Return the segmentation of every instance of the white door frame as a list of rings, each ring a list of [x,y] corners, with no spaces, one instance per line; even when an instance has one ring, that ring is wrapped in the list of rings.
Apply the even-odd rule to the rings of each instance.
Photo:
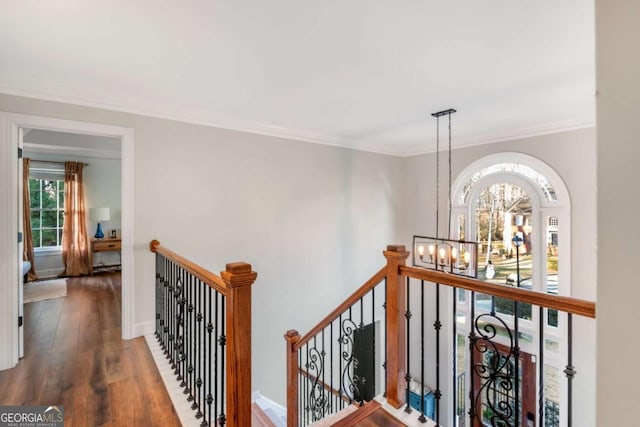
[[[18,128],[27,128],[119,138],[121,142],[122,184],[121,194],[122,204],[122,339],[134,338],[134,253],[133,248],[134,200],[133,196],[134,180],[134,162],[133,155],[134,129],[107,125],[20,114],[0,112],[0,193],[2,201],[0,205],[0,370],[12,368],[18,363],[18,291],[17,282],[20,273],[18,269],[20,259],[17,242],[18,228],[18,164],[17,160],[18,144]]]

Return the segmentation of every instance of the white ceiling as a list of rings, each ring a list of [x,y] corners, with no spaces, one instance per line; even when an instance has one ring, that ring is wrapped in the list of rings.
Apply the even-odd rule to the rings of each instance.
[[[460,0],[455,2],[426,0],[188,0],[182,1],[132,0],[3,0],[0,4],[0,92],[75,103],[285,137],[401,155],[433,151],[435,143],[435,121],[429,113],[452,107],[460,111],[453,116],[454,147],[591,126],[595,124],[594,0],[532,1],[494,0]]]

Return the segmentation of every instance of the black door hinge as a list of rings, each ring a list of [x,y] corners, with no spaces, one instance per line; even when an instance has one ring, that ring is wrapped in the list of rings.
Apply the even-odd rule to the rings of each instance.
[[[18,232],[18,243],[21,243],[23,240],[23,234],[22,232]]]
[[[23,150],[22,148],[18,148],[18,158],[20,158],[18,159],[23,158]]]
[[[18,319],[18,327],[22,327],[23,325],[23,316],[19,316]]]

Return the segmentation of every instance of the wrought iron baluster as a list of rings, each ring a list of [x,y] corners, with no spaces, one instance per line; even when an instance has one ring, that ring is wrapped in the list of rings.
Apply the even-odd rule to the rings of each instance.
[[[383,364],[384,372],[384,388],[383,397],[386,398],[387,394],[386,389],[387,391],[387,358],[386,360],[387,354],[387,349],[388,331],[386,317],[387,299],[387,279],[385,275],[384,282],[384,292],[383,290],[384,300],[383,305],[385,322],[384,323],[385,332],[384,347],[384,360]]]
[[[155,253],[155,279],[156,277],[155,286],[155,334],[156,338],[158,338],[160,325],[159,326],[160,316],[160,304],[159,299],[160,291],[160,287],[159,283],[160,279],[160,255],[157,253]]]
[[[222,295],[221,322],[221,327],[222,333],[219,339],[219,343],[221,348],[221,384],[222,384],[220,396],[220,414],[218,420],[219,425],[222,426],[226,423],[225,408],[224,409],[225,393],[225,370],[226,348],[226,335],[225,320],[226,302],[226,298]]]
[[[539,355],[538,359],[539,381],[539,396],[538,403],[539,407],[538,416],[538,421],[539,425],[543,425],[544,419],[544,387],[545,383],[544,379],[544,360],[545,344],[544,329],[545,325],[544,316],[544,309],[541,305],[539,308]]]
[[[424,314],[424,304],[425,300],[424,293],[424,280],[420,280],[420,285],[420,351],[420,356],[421,360],[420,365],[421,373],[421,377],[420,381],[422,386],[422,389],[420,393],[422,395],[424,389],[425,379],[424,370],[425,372],[425,362],[424,355],[425,351],[424,340],[424,325],[425,321]],[[425,414],[425,400],[421,395],[421,406],[419,420],[420,422],[425,423],[427,420]]]
[[[207,331],[207,321],[209,309],[207,305],[207,298],[206,294],[209,287],[203,283],[202,290],[203,309],[201,326],[202,328],[202,347],[203,351],[202,362],[202,377],[201,398],[201,412],[204,420],[201,423],[201,427],[206,427],[207,423],[206,414],[206,404],[207,400],[206,396],[207,384],[209,380],[207,376],[208,344],[207,340],[210,336]]]
[[[457,306],[457,288],[452,286],[452,334],[453,338],[452,353],[452,379],[453,377],[452,386],[452,394],[455,398],[456,406],[452,412],[452,425],[457,426],[458,398],[458,391],[457,356],[457,320],[456,316]]]
[[[355,356],[356,351],[354,337],[357,326],[353,320],[353,305],[348,308],[348,317],[342,321],[340,342],[341,344],[341,356],[344,362],[344,366],[341,375],[341,386],[346,395],[349,404],[356,400],[356,396],[360,396],[357,377],[354,372],[358,362]]]
[[[305,371],[306,375],[305,386],[305,391],[304,396],[305,400],[304,403],[305,419],[307,426],[309,423],[310,408],[309,395],[309,360],[308,356],[309,352],[309,346],[308,341],[305,345]]]
[[[193,383],[193,375],[192,377],[193,369],[193,328],[192,320],[193,308],[193,277],[190,273],[187,277],[186,290],[186,334],[186,347],[187,351],[186,356],[186,382],[184,390],[184,394],[188,395],[187,401],[191,401],[192,394],[191,390]]]
[[[214,382],[215,378],[212,371],[212,336],[213,332],[212,313],[214,311],[212,294],[213,290],[210,286],[207,286],[208,302],[207,331],[208,352],[209,356],[207,360],[208,367],[207,384],[207,393],[206,402],[207,406],[206,415],[209,425],[212,420],[211,416],[212,412],[213,395],[212,394],[212,383]]]
[[[470,423],[473,424],[475,417],[476,419],[477,412],[475,404],[475,389],[474,385],[475,373],[475,354],[474,350],[476,346],[476,339],[474,327],[471,326],[469,334],[469,370],[468,368],[470,382],[468,399],[470,403],[469,408],[469,415]],[[470,292],[471,314],[471,319],[475,319],[475,307],[476,303],[475,292]]]
[[[173,261],[170,266],[169,282],[169,309],[170,307],[169,316],[169,360],[171,365],[171,369],[175,370],[175,341],[176,330],[175,307],[175,269],[176,267]]]
[[[338,357],[339,361],[339,371],[340,375],[339,382],[339,400],[340,410],[344,409],[344,400],[342,397],[343,393],[342,380],[342,343],[341,339],[342,327],[342,313],[339,316],[339,331],[338,344],[339,342],[338,349],[339,353]]]
[[[218,366],[218,345],[217,345],[220,335],[218,326],[219,308],[219,294],[216,290],[215,295],[215,308],[214,323],[215,341],[216,345],[214,347],[214,370],[215,374],[214,389],[214,418],[211,420],[218,420],[218,389],[221,385],[218,380],[219,375]]]
[[[572,314],[568,312],[567,317],[567,365],[564,371],[567,378],[567,426],[572,427],[572,412],[573,404],[572,383],[574,378],[577,373],[573,365],[572,358],[573,353],[572,348],[573,337],[572,318]]]
[[[520,400],[521,396],[520,389],[520,376],[519,372],[520,361],[519,332],[519,302],[514,300],[514,331],[515,329],[514,338],[514,347],[513,351],[515,368],[514,376],[515,388],[514,386],[515,408],[515,427],[520,426]],[[520,282],[519,273],[518,275],[518,288]]]
[[[165,342],[166,346],[165,351],[165,355],[169,358],[171,326],[170,307],[171,309],[171,294],[172,296],[171,287],[171,274],[172,262],[169,260],[167,260],[166,273],[166,277],[165,281],[166,287],[165,310],[166,314],[165,319]]]
[[[174,372],[177,376],[177,381],[180,381],[180,386],[184,388],[184,378],[183,374],[184,358],[184,286],[184,277],[185,271],[181,268],[177,268],[176,291],[176,337],[176,368]]]
[[[359,386],[359,390],[360,392],[358,396],[360,403],[359,401],[360,406],[364,406],[365,384],[367,379],[363,377],[361,371],[361,375],[355,376],[354,374],[354,380],[356,380]],[[362,333],[364,329],[364,310],[363,297],[359,298],[360,308],[360,317],[359,332]],[[354,368],[360,365],[361,361],[356,358],[355,365],[354,363]],[[355,343],[355,335],[354,337],[354,345]],[[360,343],[360,341],[357,342]]]
[[[373,369],[372,373],[373,377],[372,379],[373,385],[373,394],[374,398],[377,394],[376,381],[376,371],[377,367],[376,360],[376,338],[375,301],[375,292],[376,288],[374,287],[371,291],[371,308],[372,334],[372,363]]]
[[[322,382],[321,389],[323,393],[323,397],[324,401],[322,407],[322,417],[324,418],[326,410],[328,409],[329,399],[327,398],[325,384],[326,386],[325,377],[325,368],[324,370],[325,362],[325,354],[326,356],[325,347],[325,328],[322,331],[322,353],[321,351],[322,359]]]
[[[189,303],[188,308],[189,328],[190,332],[189,337],[189,365],[188,369],[189,377],[188,385],[189,389],[189,394],[187,398],[188,403],[194,401],[195,397],[195,383],[196,379],[195,368],[196,346],[196,318],[197,284],[197,279],[192,276],[190,277],[189,294]]]
[[[329,350],[330,358],[330,384],[331,392],[329,395],[329,400],[330,404],[329,413],[333,413],[334,404],[335,398],[333,383],[333,369],[334,371],[333,364],[333,320],[330,324],[330,333],[329,342],[330,352]]]
[[[408,276],[406,279],[406,306],[405,310],[406,326],[406,370],[405,374],[406,388],[406,400],[405,413],[411,413],[412,409],[410,403],[410,381],[411,383],[410,366],[410,320],[412,316],[410,308],[410,279]]]
[[[202,321],[203,317],[202,312],[202,294],[204,285],[202,281],[198,279],[197,292],[196,328],[196,343],[197,347],[196,360],[196,389],[195,394],[196,396],[192,408],[196,410],[195,417],[198,419],[202,417],[201,407],[202,409],[201,389],[203,380],[202,379]]]
[[[517,346],[514,334],[502,318],[486,313],[478,316],[473,320],[471,342],[471,358],[473,363],[474,351],[478,352],[481,358],[480,362],[472,364],[472,375],[481,381],[480,388],[472,398],[473,402],[471,407],[476,419],[483,424],[483,397],[486,398],[486,412],[491,425],[512,426],[511,420],[516,418],[517,411],[515,406],[519,405],[517,383],[513,375],[518,376],[517,365],[514,359],[517,353]],[[500,351],[496,341],[499,329],[506,331],[509,353],[504,356]],[[471,378],[471,390],[475,379]],[[511,398],[515,392],[514,400]]]
[[[440,377],[440,356],[441,330],[442,324],[440,320],[440,294],[441,286],[438,282],[436,285],[436,319],[434,323],[434,327],[436,335],[436,344],[435,348],[436,354],[436,390],[434,391],[435,405],[435,421],[438,426],[440,423],[440,402],[441,398]]]
[[[187,296],[188,280],[189,274],[183,269],[181,269],[181,273],[182,291],[180,297],[180,326],[181,330],[180,339],[180,382],[180,387],[183,388],[186,386],[187,371],[186,353],[187,351],[186,346],[187,334],[188,334],[186,326],[186,306]]]
[[[304,393],[302,392],[304,384],[303,385],[304,377],[300,371],[298,373],[298,425],[302,425],[304,418],[304,401],[303,399]],[[302,361],[302,350],[298,348],[298,366],[299,370],[303,366]]]

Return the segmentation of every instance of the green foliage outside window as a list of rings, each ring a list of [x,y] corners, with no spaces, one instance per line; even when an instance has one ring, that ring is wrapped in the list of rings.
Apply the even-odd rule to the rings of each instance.
[[[37,179],[31,178],[29,181],[31,220],[31,226],[33,237],[33,244],[34,248],[54,247],[61,246],[63,221],[64,221],[64,181],[56,180]]]

